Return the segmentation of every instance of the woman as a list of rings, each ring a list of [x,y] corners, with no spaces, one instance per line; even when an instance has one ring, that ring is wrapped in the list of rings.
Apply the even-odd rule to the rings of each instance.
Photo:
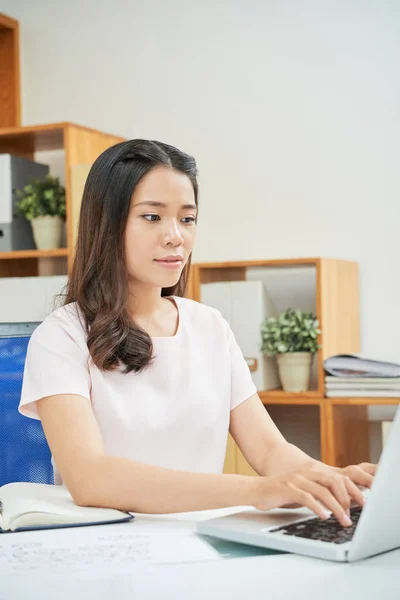
[[[196,233],[198,198],[197,170],[194,158],[165,143],[137,139],[118,144],[106,150],[95,162],[89,174],[83,194],[76,254],[64,305],[49,315],[33,334],[28,349],[20,408],[21,414],[41,419],[54,462],[56,484],[64,482],[77,504],[149,513],[170,513],[250,504],[260,509],[304,505],[325,519],[331,510],[344,527],[350,525],[349,510],[351,502],[364,503],[359,486],[370,487],[376,467],[367,463],[338,470],[315,460],[284,440],[260,401],[246,363],[228,325],[218,311],[183,297]],[[259,477],[222,474],[228,429]]]

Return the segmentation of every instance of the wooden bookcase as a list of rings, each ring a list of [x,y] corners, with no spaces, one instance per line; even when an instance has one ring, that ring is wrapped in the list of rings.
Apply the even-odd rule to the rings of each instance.
[[[342,353],[356,353],[360,351],[359,285],[358,274],[358,264],[350,261],[321,258],[284,259],[193,264],[187,292],[188,297],[201,302],[201,284],[212,282],[246,280],[249,269],[290,269],[306,266],[315,268],[315,297],[316,315],[320,323],[321,333],[319,341],[322,347],[317,353],[317,389],[299,393],[287,393],[281,390],[258,391],[263,404],[271,411],[280,406],[281,413],[291,406],[306,407],[314,406],[319,415],[320,459],[326,463],[337,466],[358,463],[369,459],[368,405],[385,404],[397,404],[400,399],[376,398],[325,398],[323,360],[332,355]],[[225,472],[245,474],[255,474],[230,436],[229,437],[225,466]]]
[[[112,145],[125,139],[69,122],[21,127],[0,128],[0,153],[7,153],[28,158],[35,159],[35,152],[42,151],[63,150],[65,159],[66,219],[67,244],[65,248],[60,248],[48,251],[31,250],[7,252],[0,253],[0,276],[33,276],[39,274],[39,260],[51,261],[66,273],[72,265],[76,226],[76,220],[75,215],[78,211],[74,201],[80,202],[81,198],[73,195],[71,191],[72,186],[71,171],[76,165],[87,164],[92,164],[99,154]]]
[[[47,251],[30,250],[22,251],[0,252],[0,277],[39,275],[39,265],[42,271],[52,273],[67,273],[72,264],[76,225],[76,215],[79,211],[79,206],[75,206],[75,199],[80,204],[81,197],[72,194],[72,169],[77,165],[92,164],[99,154],[112,145],[124,140],[123,138],[68,122],[21,127],[21,90],[19,47],[19,22],[0,13],[0,152],[35,159],[35,152],[45,151],[64,150],[65,185],[66,191],[66,247]]]

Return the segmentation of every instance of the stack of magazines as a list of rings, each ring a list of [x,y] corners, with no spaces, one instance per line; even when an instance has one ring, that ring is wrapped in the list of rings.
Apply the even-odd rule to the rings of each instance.
[[[326,373],[325,380],[326,397],[396,397],[400,398],[400,365],[398,364],[379,361],[362,358],[356,355],[345,355],[344,354],[330,357],[324,361],[324,368]]]

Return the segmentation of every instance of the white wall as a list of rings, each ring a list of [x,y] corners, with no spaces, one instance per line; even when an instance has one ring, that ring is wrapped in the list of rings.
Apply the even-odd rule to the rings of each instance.
[[[63,304],[65,290],[67,283],[67,276],[60,276],[28,277],[0,277],[0,319],[2,323],[35,322],[43,321],[51,312]]]
[[[400,332],[399,307],[400,295],[398,227],[400,222],[398,165],[400,145],[400,3],[393,0],[166,0],[97,2],[93,0],[48,3],[44,0],[0,0],[0,10],[20,20],[22,32],[23,124],[69,120],[128,137],[144,137],[170,142],[195,155],[200,168],[201,210],[198,245],[194,257],[196,261],[306,256],[324,256],[357,260],[361,266],[361,311],[364,354],[398,361]]]

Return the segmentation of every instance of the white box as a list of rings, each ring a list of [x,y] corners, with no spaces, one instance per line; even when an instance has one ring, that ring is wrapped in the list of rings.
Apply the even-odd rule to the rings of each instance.
[[[229,324],[248,364],[251,371],[252,377],[258,391],[280,388],[280,384],[275,357],[266,357],[261,351],[261,324],[266,316],[277,316],[278,312],[265,287],[261,281],[236,281],[232,282],[220,282],[201,284],[201,302],[218,309]]]
[[[0,154],[0,223],[11,223],[13,217],[12,212],[13,208],[12,195],[11,160],[10,154]]]
[[[230,282],[212,282],[214,283],[201,284],[201,302],[206,305],[217,309],[231,326],[231,313]]]

